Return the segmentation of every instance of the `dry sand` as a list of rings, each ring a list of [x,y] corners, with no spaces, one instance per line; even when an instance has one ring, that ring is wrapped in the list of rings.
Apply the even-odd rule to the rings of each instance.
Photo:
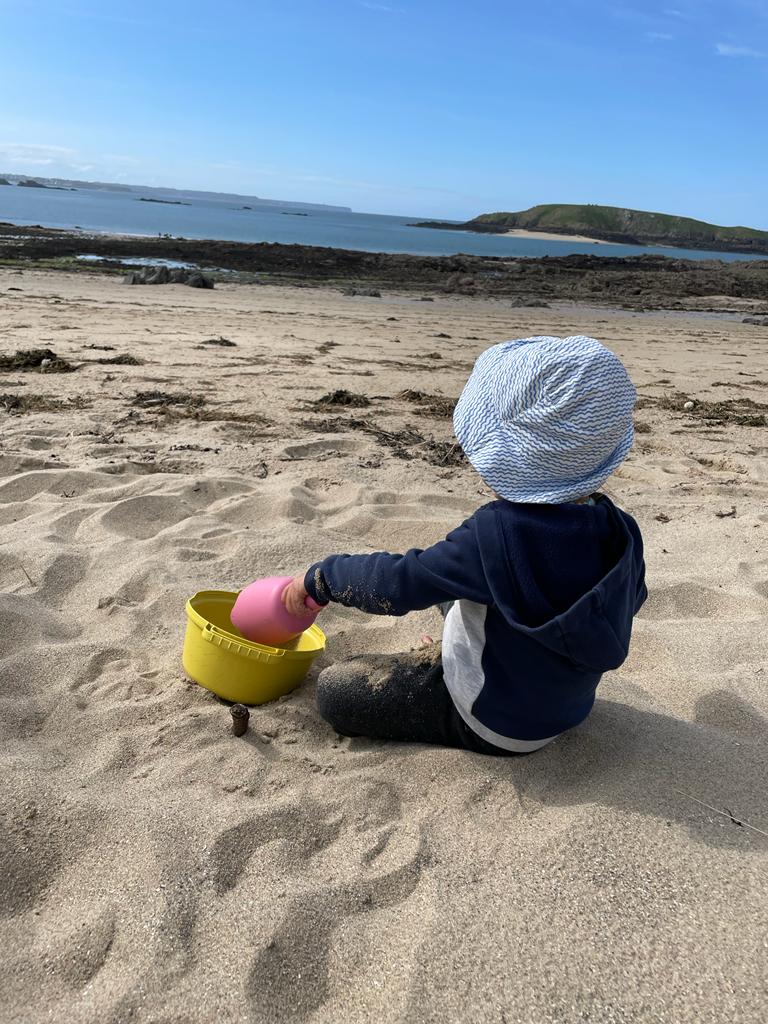
[[[611,245],[622,244],[583,235],[549,232],[535,231],[524,229],[511,229],[500,233],[500,234],[524,238],[536,239],[548,241],[565,241],[585,243],[591,243],[603,245]]]
[[[725,320],[579,309],[523,310],[472,299],[348,298],[331,291],[228,285],[203,293],[179,286],[127,288],[104,277],[1,270],[0,353],[42,344],[77,362],[116,354],[84,347],[109,344],[147,360],[143,367],[83,364],[72,374],[2,373],[0,394],[82,397],[87,408],[0,416],[0,713],[2,782],[0,1019],[4,1022],[378,1022],[569,1024],[573,1022],[762,1022],[766,1019],[767,849],[768,433],[765,428],[709,425],[694,416],[649,405],[637,414],[648,427],[608,491],[638,518],[645,533],[651,597],[638,620],[630,660],[605,678],[589,722],[529,759],[498,760],[452,750],[338,739],[314,712],[312,678],[286,700],[254,710],[246,739],[231,737],[227,705],[184,678],[180,666],[184,599],[200,588],[236,588],[259,575],[296,571],[329,552],[427,545],[489,496],[471,469],[397,458],[370,433],[302,423],[336,414],[301,411],[301,403],[341,386],[370,396],[371,408],[341,412],[395,431],[407,423],[442,441],[450,438],[450,421],[423,416],[398,394],[407,388],[456,397],[476,355],[489,343],[524,334],[589,332],[624,357],[642,395],[767,399],[768,331]],[[330,641],[324,662],[358,652],[407,650],[440,625],[436,611],[393,620],[332,608],[322,618]],[[201,395],[214,419],[175,418],[130,404],[137,392],[151,389]],[[222,334],[237,347],[197,346]]]

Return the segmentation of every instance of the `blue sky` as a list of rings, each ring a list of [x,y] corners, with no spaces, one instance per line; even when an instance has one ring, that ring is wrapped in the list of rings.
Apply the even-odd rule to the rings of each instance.
[[[768,0],[558,0],[536,3],[495,0],[134,0],[123,5],[96,0],[0,0],[0,171],[250,193],[269,198],[345,204],[362,211],[459,218],[497,209],[521,209],[538,202],[595,202],[685,214],[722,223],[768,227]]]

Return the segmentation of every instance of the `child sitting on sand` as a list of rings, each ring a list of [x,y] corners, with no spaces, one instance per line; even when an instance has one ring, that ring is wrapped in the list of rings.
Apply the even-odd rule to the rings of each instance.
[[[596,491],[622,462],[632,446],[635,391],[620,359],[593,338],[534,337],[497,344],[481,354],[455,408],[453,428],[466,456],[498,499],[483,506],[444,540],[425,550],[413,549],[404,554],[333,555],[316,564],[287,588],[282,599],[291,612],[302,615],[307,594],[322,604],[333,601],[374,614],[400,615],[439,604],[446,619],[442,642],[405,655],[356,657],[323,670],[316,685],[319,711],[340,734],[439,744],[506,756],[534,751],[584,720],[590,712],[602,673],[620,666],[627,656],[633,617],[646,599],[642,540],[636,521]]]

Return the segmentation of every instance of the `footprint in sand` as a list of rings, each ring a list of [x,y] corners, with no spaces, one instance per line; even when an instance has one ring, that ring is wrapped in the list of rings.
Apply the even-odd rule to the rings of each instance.
[[[64,440],[60,434],[53,433],[47,434],[45,433],[29,434],[25,441],[26,448],[31,451],[45,451],[55,447],[60,447],[63,440]]]
[[[61,463],[38,458],[14,455],[0,455],[0,478],[15,476],[30,471],[51,469],[60,470],[64,468]]]
[[[81,673],[69,687],[71,691],[79,690],[82,686],[95,683],[106,674],[126,672],[131,666],[131,658],[128,649],[107,647],[97,652],[90,658]]]
[[[49,542],[60,543],[68,543],[75,539],[82,523],[94,514],[94,507],[88,506],[70,510],[60,516],[51,519],[51,532],[45,535],[43,539]]]
[[[181,547],[176,550],[174,558],[181,563],[196,562],[205,562],[213,560],[220,557],[219,553],[213,551],[188,547]]]
[[[654,587],[639,617],[645,619],[657,621],[669,621],[691,619],[743,620],[756,618],[754,601],[747,598],[704,587],[693,582],[682,582],[665,587]]]
[[[34,906],[48,889],[56,885],[57,877],[62,867],[64,850],[69,861],[88,844],[95,823],[89,811],[69,809],[65,812],[61,810],[62,802],[54,794],[38,788],[33,799],[27,799],[22,803],[6,793],[0,824],[0,847],[3,851],[3,883],[0,887],[0,917],[12,917]]]
[[[138,540],[144,540],[155,536],[170,527],[195,514],[200,506],[182,497],[174,495],[150,495],[124,499],[102,516],[101,523],[111,532],[123,537]]]
[[[33,471],[16,476],[0,486],[0,503],[15,502],[24,502],[47,492],[56,496],[79,497],[104,484],[103,475],[87,471],[61,470],[58,466],[56,471]]]
[[[332,440],[321,440],[291,445],[283,449],[283,456],[289,460],[320,459],[326,459],[350,453],[355,453],[364,449],[364,444],[356,440],[337,437]]]
[[[48,608],[36,597],[17,594],[0,594],[0,620],[2,624],[0,635],[0,658],[43,643],[54,643],[74,639],[81,631],[80,627],[65,614],[61,614]]]
[[[763,560],[755,562],[740,561],[738,565],[736,574],[738,579],[747,581],[751,588],[760,598],[768,599],[768,562]]]
[[[768,721],[756,709],[729,690],[719,689],[705,694],[696,701],[694,711],[694,720],[699,723],[726,730],[733,733],[757,740],[764,740],[768,733]]]
[[[38,582],[38,591],[41,596],[41,600],[48,606],[56,607],[68,596],[75,587],[85,579],[91,563],[91,556],[71,552],[69,553],[56,555],[44,571]]]
[[[82,911],[87,920],[79,920],[71,927],[65,930],[57,929],[58,935],[46,943],[45,960],[49,973],[71,988],[80,989],[93,980],[107,960],[115,937],[116,926],[114,910],[107,908],[97,911],[87,908]]]
[[[225,831],[218,839],[210,854],[211,874],[216,891],[220,894],[234,888],[246,871],[251,860],[262,846],[278,840],[282,841],[281,860],[287,867],[304,863],[337,839],[343,826],[340,820],[326,816],[326,810],[308,803],[283,807],[266,814],[252,817]]]
[[[269,1022],[281,1020],[308,1021],[329,997],[331,972],[329,968],[334,931],[361,915],[398,906],[408,900],[418,888],[427,859],[423,842],[402,865],[379,877],[326,886],[314,892],[300,892],[286,900],[284,917],[268,944],[255,958],[246,983],[246,994],[254,1022]]]

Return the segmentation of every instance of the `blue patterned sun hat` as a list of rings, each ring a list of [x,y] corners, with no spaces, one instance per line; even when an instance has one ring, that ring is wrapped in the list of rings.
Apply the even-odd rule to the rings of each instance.
[[[571,501],[596,491],[627,456],[634,439],[632,414],[637,394],[620,359],[597,340],[583,336],[561,337],[540,336],[503,342],[488,349],[479,357],[454,410],[454,433],[472,465],[494,492],[511,501],[529,503],[557,503]]]

